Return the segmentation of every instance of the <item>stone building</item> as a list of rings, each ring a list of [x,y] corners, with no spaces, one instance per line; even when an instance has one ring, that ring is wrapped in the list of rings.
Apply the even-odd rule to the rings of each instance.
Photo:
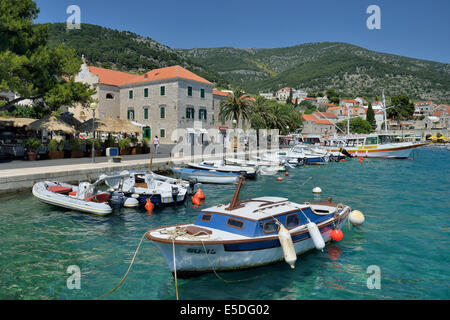
[[[177,143],[178,137],[172,137],[174,130],[180,128],[196,134],[203,134],[207,129],[215,127],[216,120],[213,108],[213,84],[207,80],[191,72],[180,66],[174,66],[152,70],[142,75],[138,75],[90,66],[83,62],[81,70],[75,77],[76,81],[84,82],[96,87],[98,91],[94,96],[99,102],[96,118],[103,119],[107,117],[111,117],[133,121],[143,128],[143,137],[153,137],[157,135],[162,143]],[[89,109],[78,106],[68,108],[77,118],[83,121],[92,118],[92,113]]]

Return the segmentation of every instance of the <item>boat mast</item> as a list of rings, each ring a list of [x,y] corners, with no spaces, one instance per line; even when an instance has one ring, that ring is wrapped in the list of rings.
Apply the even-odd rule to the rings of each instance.
[[[239,196],[240,190],[244,180],[245,180],[245,176],[242,174],[240,177],[232,199],[229,206],[224,209],[230,211],[239,208],[243,207],[244,205],[240,203]]]
[[[350,107],[351,106],[347,105],[347,111],[348,115],[347,119],[348,117],[347,122],[347,135],[349,138],[350,134],[350,128],[349,130],[350,126]]]
[[[386,106],[384,91],[384,88],[382,91],[383,106],[384,108],[384,113],[385,133],[387,133],[387,121]]]

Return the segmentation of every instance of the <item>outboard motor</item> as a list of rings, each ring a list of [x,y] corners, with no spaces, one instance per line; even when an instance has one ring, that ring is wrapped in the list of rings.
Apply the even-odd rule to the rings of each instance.
[[[191,178],[187,181],[189,182],[189,187],[188,194],[190,195],[194,193],[194,188],[195,186],[198,182],[199,181],[195,178]]]
[[[341,153],[350,158],[352,158],[352,155],[347,151],[343,148],[341,148],[340,151]]]
[[[119,209],[123,207],[125,201],[125,197],[123,193],[119,191],[113,191],[111,194],[110,199],[110,203],[111,207],[115,210],[121,210]]]
[[[179,194],[179,189],[176,187],[172,187],[172,197],[174,202],[176,203],[178,194]]]

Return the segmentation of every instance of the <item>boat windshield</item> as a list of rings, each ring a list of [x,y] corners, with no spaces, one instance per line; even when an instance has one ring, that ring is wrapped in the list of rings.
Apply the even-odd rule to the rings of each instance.
[[[390,135],[381,135],[379,136],[380,140],[380,144],[384,144],[393,143],[397,142],[397,141],[395,137],[396,136]]]

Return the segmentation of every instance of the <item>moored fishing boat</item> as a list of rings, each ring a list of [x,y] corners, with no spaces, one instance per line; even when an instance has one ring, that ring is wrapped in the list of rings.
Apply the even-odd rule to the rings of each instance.
[[[221,172],[241,174],[241,173],[245,174],[245,177],[250,178],[256,178],[256,170],[254,167],[242,166],[237,166],[225,165],[222,160],[215,160],[213,161],[203,161],[199,163],[189,163],[186,165],[194,169],[211,170]]]
[[[396,134],[390,134],[384,133],[382,134],[354,135],[342,137],[331,137],[324,140],[324,145],[327,150],[331,152],[338,152],[344,149],[353,156],[372,158],[391,158],[404,159],[408,158],[414,148],[418,148],[427,144],[426,142],[405,141],[401,141]]]
[[[185,180],[194,179],[198,182],[203,183],[223,184],[236,183],[239,179],[239,173],[232,173],[220,172],[212,170],[203,170],[188,168],[176,167],[172,167],[171,169],[175,176]]]
[[[255,198],[243,201],[239,200],[239,194],[243,179],[242,177],[229,204],[222,204],[202,210],[194,223],[190,223],[150,229],[145,236],[157,246],[171,271],[176,273],[180,278],[208,272],[229,271],[260,266],[284,260],[293,267],[297,255],[314,248],[323,249],[326,242],[330,240],[332,230],[340,228],[346,221],[351,210],[349,206],[332,203],[308,203],[300,204],[291,202],[286,198],[272,196]]]
[[[141,205],[145,205],[149,199],[156,207],[162,207],[180,204],[186,200],[188,193],[188,189],[181,179],[177,181],[176,179],[170,180],[166,177],[154,174],[153,172],[150,173],[131,173],[123,182],[121,186],[121,191],[127,196],[136,198]]]

